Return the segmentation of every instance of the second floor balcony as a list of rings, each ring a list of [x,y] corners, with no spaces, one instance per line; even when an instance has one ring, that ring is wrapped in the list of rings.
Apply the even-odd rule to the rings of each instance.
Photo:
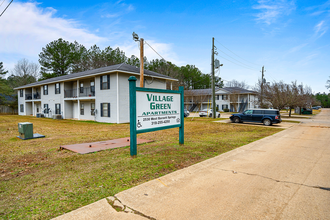
[[[34,94],[30,93],[26,93],[25,96],[25,100],[34,100],[41,99],[40,93],[32,93]]]
[[[64,98],[70,98],[87,97],[94,97],[95,95],[95,87],[81,87],[77,89],[74,89],[64,90]]]

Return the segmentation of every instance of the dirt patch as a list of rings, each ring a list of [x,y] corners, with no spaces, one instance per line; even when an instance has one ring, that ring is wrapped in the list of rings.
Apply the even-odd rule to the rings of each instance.
[[[12,160],[1,166],[0,171],[1,175],[1,179],[6,180],[10,180],[10,179],[29,174],[35,172],[35,167],[39,165],[44,161],[48,159],[47,154],[48,153],[42,152],[38,152],[34,154],[28,154],[16,157],[17,158],[12,158]]]

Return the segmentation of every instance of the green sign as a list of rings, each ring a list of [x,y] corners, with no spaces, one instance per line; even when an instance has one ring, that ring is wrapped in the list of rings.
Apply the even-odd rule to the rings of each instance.
[[[135,156],[137,152],[136,134],[166,129],[179,127],[179,144],[184,144],[184,92],[183,87],[179,87],[179,91],[172,90],[152,89],[136,87],[136,78],[132,75],[129,79],[130,105],[130,152],[131,156]]]

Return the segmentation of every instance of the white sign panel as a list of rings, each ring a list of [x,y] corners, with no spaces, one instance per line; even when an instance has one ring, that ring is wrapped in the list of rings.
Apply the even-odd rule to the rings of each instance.
[[[137,130],[150,129],[155,128],[172,125],[180,125],[180,94],[172,93],[144,92],[146,91],[136,91],[136,112],[137,118],[136,120]]]

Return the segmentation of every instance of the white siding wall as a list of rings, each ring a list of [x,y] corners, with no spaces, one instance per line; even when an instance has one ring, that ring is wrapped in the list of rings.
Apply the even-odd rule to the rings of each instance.
[[[66,119],[74,118],[73,113],[73,102],[71,101],[64,101],[65,105],[64,103],[65,118]]]
[[[95,108],[97,109],[97,113],[95,119],[96,121],[103,122],[116,123],[117,111],[116,99],[117,89],[117,74],[116,73],[110,75],[110,89],[104,90],[100,90],[100,76],[97,76],[95,80]],[[101,103],[110,103],[110,117],[101,117],[101,111],[100,107]]]
[[[119,123],[125,123],[129,122],[130,109],[129,106],[129,83],[128,79],[130,76],[126,74],[118,74],[119,82],[119,98],[120,96],[119,102],[120,110],[119,119]],[[139,80],[137,80],[136,85],[139,86]]]
[[[118,74],[119,84],[119,90],[118,88],[119,94],[119,104],[120,108],[119,117],[119,123],[125,123],[129,122],[130,118],[129,119],[130,114],[129,101],[129,83],[128,79],[130,75],[120,73]],[[145,88],[147,88],[166,89],[166,80],[158,79],[153,79],[149,77],[145,77]],[[137,78],[136,85],[138,87],[140,86],[140,82],[139,77],[134,76]]]
[[[215,94],[218,95],[219,95],[219,100],[216,100],[216,104],[219,105],[219,110],[223,110],[222,107],[222,105],[228,105],[229,110],[230,108],[230,94],[225,92],[221,91],[221,93],[219,92]],[[250,94],[250,101],[249,99],[247,108],[256,108],[259,106],[255,104],[257,100],[257,96],[253,94]],[[248,95],[239,95],[239,102],[241,102],[244,97],[244,101],[247,101],[248,99]],[[222,95],[226,95],[227,94],[228,96],[228,100],[222,100]]]
[[[100,90],[100,76],[95,76],[95,106],[96,112],[95,116],[91,116],[91,104],[94,100],[86,100],[80,99],[80,103],[84,103],[84,115],[77,116],[80,114],[80,104],[79,107],[77,99],[64,101],[64,89],[73,89],[77,88],[77,79],[71,82],[60,82],[60,94],[55,94],[55,83],[51,84],[48,84],[48,95],[44,95],[43,86],[38,86],[41,99],[37,100],[40,105],[39,110],[41,113],[46,103],[51,110],[51,114],[45,116],[52,117],[55,113],[55,104],[61,104],[61,113],[64,119],[75,118],[83,120],[93,120],[101,122],[118,123],[124,123],[129,122],[129,85],[128,78],[132,75],[121,73],[112,73],[110,76],[110,89],[106,90]],[[145,87],[149,88],[166,89],[166,80],[160,79],[153,79],[149,77],[145,77],[146,80]],[[32,100],[26,103],[25,96],[25,88],[21,98],[18,89],[18,104],[24,104],[24,111],[22,114],[19,109],[19,115],[27,115],[32,114]],[[101,103],[110,103],[110,117],[101,117]],[[84,82],[84,87],[89,87],[91,79],[82,79],[78,82]],[[136,84],[139,88],[139,76],[134,75],[137,79]],[[117,111],[117,103],[119,103],[119,114]],[[118,78],[118,89],[117,86],[117,76]]]
[[[95,116],[91,115],[91,103],[94,103],[94,101],[80,101],[80,105],[82,104],[83,102],[84,106],[84,115],[80,115],[80,120],[94,120],[95,118]],[[80,107],[79,105],[78,109],[79,107],[79,114],[80,112]]]
[[[78,119],[78,104],[79,103],[75,102],[73,104],[73,118]]]
[[[229,110],[230,108],[230,100],[229,93],[222,91],[220,93],[220,90],[217,94],[216,92],[216,96],[219,95],[219,100],[216,100],[216,105],[220,106],[219,107],[219,111],[223,111],[222,105],[228,105]],[[224,100],[222,99],[222,95],[228,95],[228,100]]]
[[[20,97],[20,90],[18,90],[18,114],[21,115],[26,115],[25,99],[25,89],[23,89],[23,97]],[[24,106],[24,112],[20,112],[20,105],[23,104]]]
[[[153,88],[162,89],[166,89],[166,80],[158,79],[154,79],[147,77],[145,77],[145,88]],[[140,85],[138,84],[137,84],[138,86]]]
[[[259,106],[257,104],[258,99],[256,95],[252,95],[251,93],[250,98],[250,108],[258,108]]]
[[[55,84],[48,84],[48,95],[44,95],[44,88],[42,85],[41,94],[41,105],[43,109],[44,105],[44,104],[48,104],[49,108],[50,108],[51,112],[49,115],[49,117],[53,117],[51,116],[55,114],[55,104],[61,104],[61,113],[63,116],[64,108],[65,108],[64,103],[64,82],[60,83],[60,94],[55,94]]]
[[[32,109],[33,111],[32,106],[32,102],[26,102],[24,109],[24,110],[27,116],[28,115],[32,115],[33,113]]]

